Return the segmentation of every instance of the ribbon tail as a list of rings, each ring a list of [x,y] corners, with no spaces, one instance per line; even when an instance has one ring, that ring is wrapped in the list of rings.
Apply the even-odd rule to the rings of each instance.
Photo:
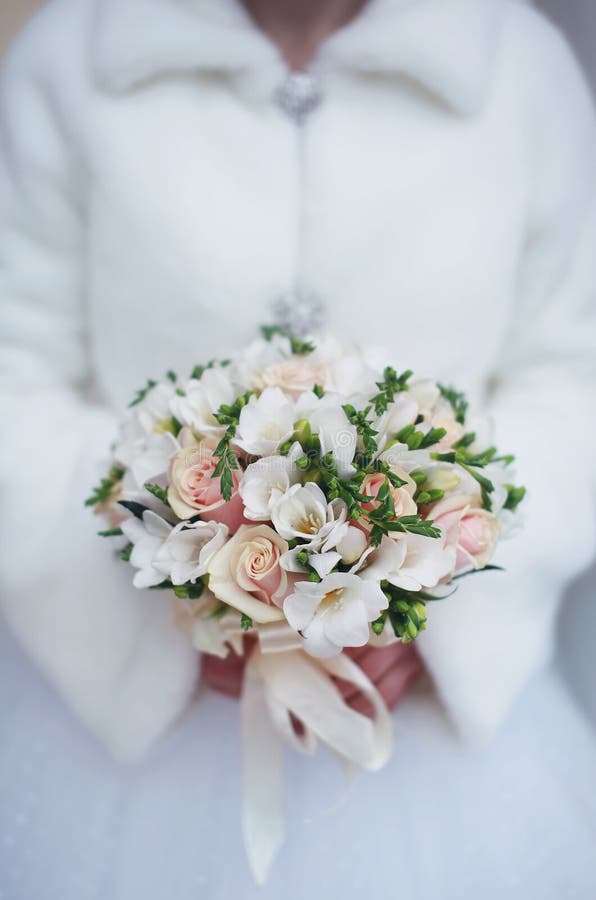
[[[257,885],[263,885],[266,881],[271,867],[285,839],[285,828],[283,810],[283,777],[284,747],[283,740],[271,717],[265,686],[255,664],[250,659],[245,670],[241,707],[243,750],[243,837],[250,867]]]

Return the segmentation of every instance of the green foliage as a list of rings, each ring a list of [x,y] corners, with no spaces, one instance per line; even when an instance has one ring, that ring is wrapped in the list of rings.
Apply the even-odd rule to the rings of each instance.
[[[452,386],[438,385],[441,394],[450,404],[457,422],[464,425],[468,408],[468,402],[464,394],[455,390]]]
[[[274,336],[280,336],[289,340],[292,353],[296,355],[307,355],[313,352],[316,348],[312,341],[306,341],[294,336],[288,331],[277,325],[265,325],[261,327],[261,332],[266,341],[270,342]]]
[[[371,401],[374,406],[377,415],[383,414],[394,400],[397,393],[408,390],[408,381],[413,373],[410,369],[398,375],[395,369],[391,367],[385,367],[383,375],[383,380],[377,383],[380,392],[374,396]]]
[[[253,622],[252,618],[247,615],[243,613],[241,616],[241,629],[245,632],[249,630],[249,629],[253,627]]]
[[[85,501],[85,506],[89,507],[104,503],[110,499],[113,493],[118,486],[124,476],[124,469],[117,467],[112,467],[109,471],[108,475],[100,481],[99,485],[94,488],[91,495]]]
[[[204,585],[203,581],[199,579],[193,584],[191,583],[182,585],[172,586],[175,596],[180,599],[187,599],[194,600],[200,598],[204,590]]]
[[[396,440],[400,443],[407,445],[409,450],[426,449],[438,443],[446,434],[446,429],[442,428],[430,428],[427,433],[417,430],[415,424],[410,424],[401,429],[396,436]]]
[[[144,486],[146,490],[154,496],[161,502],[166,506],[170,506],[167,494],[167,491],[155,483],[147,482]]]
[[[143,401],[147,395],[157,384],[156,380],[149,379],[144,387],[138,390],[135,395],[134,399],[130,402],[129,407],[130,408],[134,407]]]
[[[388,601],[388,608],[371,625],[373,632],[378,635],[382,634],[388,620],[395,634],[404,644],[415,640],[421,631],[425,630],[427,621],[426,602],[427,596],[421,592],[413,592],[404,590],[386,582],[382,582],[382,588]]]
[[[215,477],[220,477],[220,487],[224,500],[229,501],[232,496],[234,484],[233,471],[238,469],[238,461],[235,454],[231,448],[231,442],[235,435],[242,409],[246,406],[250,399],[254,395],[254,391],[248,391],[240,396],[230,405],[222,405],[214,415],[219,424],[226,426],[226,431],[214,451],[214,456],[219,458],[214,474]]]
[[[372,406],[367,406],[364,410],[358,411],[350,404],[345,404],[343,409],[349,421],[356,429],[362,449],[361,455],[371,460],[377,451],[377,446],[376,437],[378,433],[372,426],[369,417]],[[362,458],[359,462],[363,462]]]
[[[507,491],[507,497],[503,507],[508,510],[515,511],[526,495],[526,488],[522,486],[506,485]]]

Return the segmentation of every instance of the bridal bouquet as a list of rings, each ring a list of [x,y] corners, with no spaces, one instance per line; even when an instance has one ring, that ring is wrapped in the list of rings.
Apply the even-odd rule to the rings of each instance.
[[[245,841],[256,878],[262,881],[282,838],[279,774],[283,742],[311,753],[319,740],[350,763],[376,770],[386,763],[391,747],[391,721],[381,696],[343,648],[414,640],[427,625],[427,604],[447,600],[461,577],[488,567],[500,537],[509,531],[524,491],[510,481],[511,456],[501,455],[490,442],[487,422],[470,420],[465,397],[452,388],[389,366],[379,368],[361,352],[347,351],[331,338],[315,346],[270,327],[262,338],[230,360],[208,363],[181,377],[171,371],[159,382],[149,381],[132,402],[113,451],[113,465],[87,502],[106,517],[109,526],[99,534],[119,541],[118,553],[130,566],[134,587],[170,591],[181,622],[199,651],[220,656],[250,647],[242,700],[245,753]],[[346,705],[335,682],[337,678],[350,682],[369,699],[374,717],[365,716]]]

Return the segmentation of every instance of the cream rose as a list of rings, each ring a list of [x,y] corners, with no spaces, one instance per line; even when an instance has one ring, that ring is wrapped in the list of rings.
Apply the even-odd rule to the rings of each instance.
[[[227,502],[222,496],[219,476],[213,475],[219,459],[212,454],[216,444],[206,440],[193,445],[184,447],[175,454],[170,462],[168,500],[175,514],[183,520],[199,515],[206,521],[216,521],[226,524],[232,532],[236,530],[243,519],[243,505],[238,490],[241,473],[240,469],[232,470],[233,490],[231,499]]]
[[[282,603],[291,588],[287,574],[280,564],[281,556],[288,551],[288,543],[267,525],[246,526],[242,525],[226,545],[215,554],[208,567],[209,588],[217,598],[245,614],[259,624],[283,619]]]
[[[260,388],[273,387],[278,387],[286,393],[296,397],[306,391],[311,391],[316,384],[324,385],[327,378],[326,367],[320,362],[314,363],[305,358],[292,358],[285,361],[268,366],[259,373],[257,380]]]

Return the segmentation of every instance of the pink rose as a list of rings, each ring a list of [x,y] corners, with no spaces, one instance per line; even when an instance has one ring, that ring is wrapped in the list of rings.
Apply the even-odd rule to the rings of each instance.
[[[398,488],[390,485],[390,492],[394,503],[396,517],[415,515],[417,511],[417,506],[413,498],[416,491],[416,484],[404,470],[398,467],[391,467],[391,471],[406,484]],[[385,482],[386,476],[382,473],[367,475],[362,484],[361,493],[372,498],[370,502],[361,504],[365,510],[373,510],[378,507],[379,502],[376,498],[380,489]]]
[[[213,476],[219,459],[212,454],[216,444],[204,440],[191,446],[184,447],[176,453],[170,462],[168,500],[176,515],[183,520],[199,515],[204,520],[225,523],[233,533],[243,520],[243,505],[238,490],[241,473],[240,469],[232,470],[233,490],[231,500],[225,501],[221,493],[220,476]]]
[[[213,556],[208,568],[209,588],[218,599],[251,617],[257,624],[283,619],[282,603],[293,587],[286,572],[281,565],[281,556],[288,551],[288,544],[268,525],[241,525],[235,535]]]
[[[479,570],[487,565],[494,553],[500,531],[500,524],[497,517],[479,505],[479,499],[473,495],[458,494],[441,500],[434,508],[431,514],[434,524],[441,527],[446,536],[446,545],[457,547],[455,572],[472,567]]]

